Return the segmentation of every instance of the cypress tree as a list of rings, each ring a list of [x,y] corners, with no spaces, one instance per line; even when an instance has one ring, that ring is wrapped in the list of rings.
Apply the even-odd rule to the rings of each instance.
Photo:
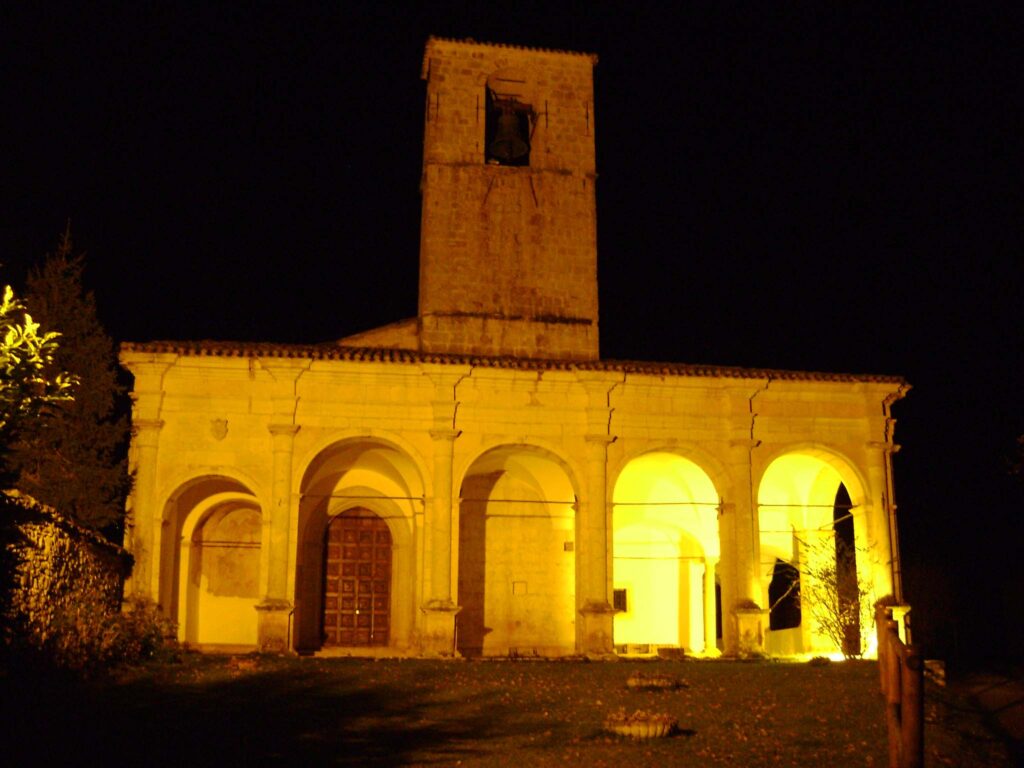
[[[88,527],[104,530],[117,539],[124,522],[125,502],[131,483],[127,468],[130,406],[126,388],[120,381],[114,345],[97,318],[94,295],[83,288],[84,254],[73,255],[70,231],[65,232],[55,253],[47,255],[43,263],[29,271],[23,300],[34,318],[44,326],[61,334],[51,365],[55,371],[66,371],[80,379],[72,400],[48,404],[45,416],[24,424],[5,458],[7,473],[15,478],[16,488]]]

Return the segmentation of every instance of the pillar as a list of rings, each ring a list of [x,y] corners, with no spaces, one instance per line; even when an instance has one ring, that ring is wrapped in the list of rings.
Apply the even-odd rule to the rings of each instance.
[[[582,624],[578,637],[581,652],[588,654],[607,654],[613,652],[613,624],[614,610],[609,601],[609,563],[607,542],[610,529],[609,510],[607,499],[607,446],[615,439],[605,434],[586,435],[586,477],[588,493],[586,502],[580,505],[578,526],[579,532],[579,578],[578,591],[580,596]]]
[[[758,604],[762,597],[759,568],[759,524],[756,518],[757,510],[754,501],[756,495],[751,464],[751,452],[760,445],[759,441],[733,440],[730,444],[729,456],[734,484],[729,502],[722,505],[721,531],[728,532],[729,543],[723,540],[723,561],[727,550],[731,554],[729,566],[723,575],[732,581],[727,591],[723,577],[723,638],[726,655],[749,655],[763,652],[762,607]]]
[[[272,437],[273,462],[272,467],[272,491],[267,534],[264,539],[268,548],[267,560],[267,591],[262,601],[255,607],[258,613],[257,634],[258,647],[261,652],[282,653],[289,650],[289,628],[292,606],[287,594],[291,506],[291,488],[292,458],[294,437],[300,428],[293,424],[273,424],[268,427]]]
[[[455,651],[455,618],[459,610],[452,598],[452,570],[453,464],[454,442],[460,433],[452,428],[437,428],[430,431],[433,444],[434,473],[433,478],[434,493],[428,505],[425,527],[428,551],[426,561],[428,571],[427,598],[422,606],[423,620],[421,635],[421,651],[426,654],[453,655]],[[453,409],[451,403],[444,403],[445,407]]]
[[[130,516],[128,548],[134,556],[134,565],[126,593],[159,601],[159,562],[162,513],[159,502],[155,497],[159,435],[165,422],[155,419],[135,419],[132,423],[133,440],[135,451],[134,463],[135,481],[132,493],[132,507]]]
[[[717,564],[717,558],[706,557],[704,563],[704,638],[705,644],[704,655],[718,655],[716,631],[716,607],[715,572]]]
[[[899,597],[900,570],[898,556],[897,535],[894,504],[889,495],[891,486],[889,479],[891,470],[891,455],[898,447],[886,442],[869,442],[866,447],[868,481],[870,488],[865,489],[867,518],[866,523],[867,543],[872,555],[872,580],[876,600],[886,596]],[[858,561],[858,568],[863,566]]]

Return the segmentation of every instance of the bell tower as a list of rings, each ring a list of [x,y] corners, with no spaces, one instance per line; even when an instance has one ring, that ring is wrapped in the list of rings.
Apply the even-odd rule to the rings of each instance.
[[[593,72],[595,55],[432,38],[427,41],[422,76],[427,82],[423,168],[418,333],[421,350],[431,352],[593,361],[599,357],[596,234]]]

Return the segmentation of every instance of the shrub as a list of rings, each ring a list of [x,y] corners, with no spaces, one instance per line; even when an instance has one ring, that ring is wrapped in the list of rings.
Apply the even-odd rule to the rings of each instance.
[[[57,667],[86,672],[91,672],[123,665],[138,663],[155,657],[163,651],[175,649],[175,624],[164,616],[150,600],[134,599],[125,603],[121,612],[111,615],[103,606],[81,603],[60,612],[54,623],[54,631],[43,645],[43,654]]]

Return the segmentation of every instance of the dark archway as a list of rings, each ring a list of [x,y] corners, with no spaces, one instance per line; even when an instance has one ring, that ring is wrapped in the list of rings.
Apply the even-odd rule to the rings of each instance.
[[[771,581],[768,588],[770,610],[769,619],[771,630],[781,630],[799,627],[802,619],[799,595],[799,584],[800,574],[798,569],[792,565],[780,559],[776,558]]]
[[[833,523],[836,559],[836,582],[837,596],[841,615],[851,619],[845,622],[842,652],[847,656],[859,656],[861,652],[861,642],[859,620],[860,612],[854,523],[852,511],[853,506],[845,485],[840,483],[835,499],[833,511]]]

